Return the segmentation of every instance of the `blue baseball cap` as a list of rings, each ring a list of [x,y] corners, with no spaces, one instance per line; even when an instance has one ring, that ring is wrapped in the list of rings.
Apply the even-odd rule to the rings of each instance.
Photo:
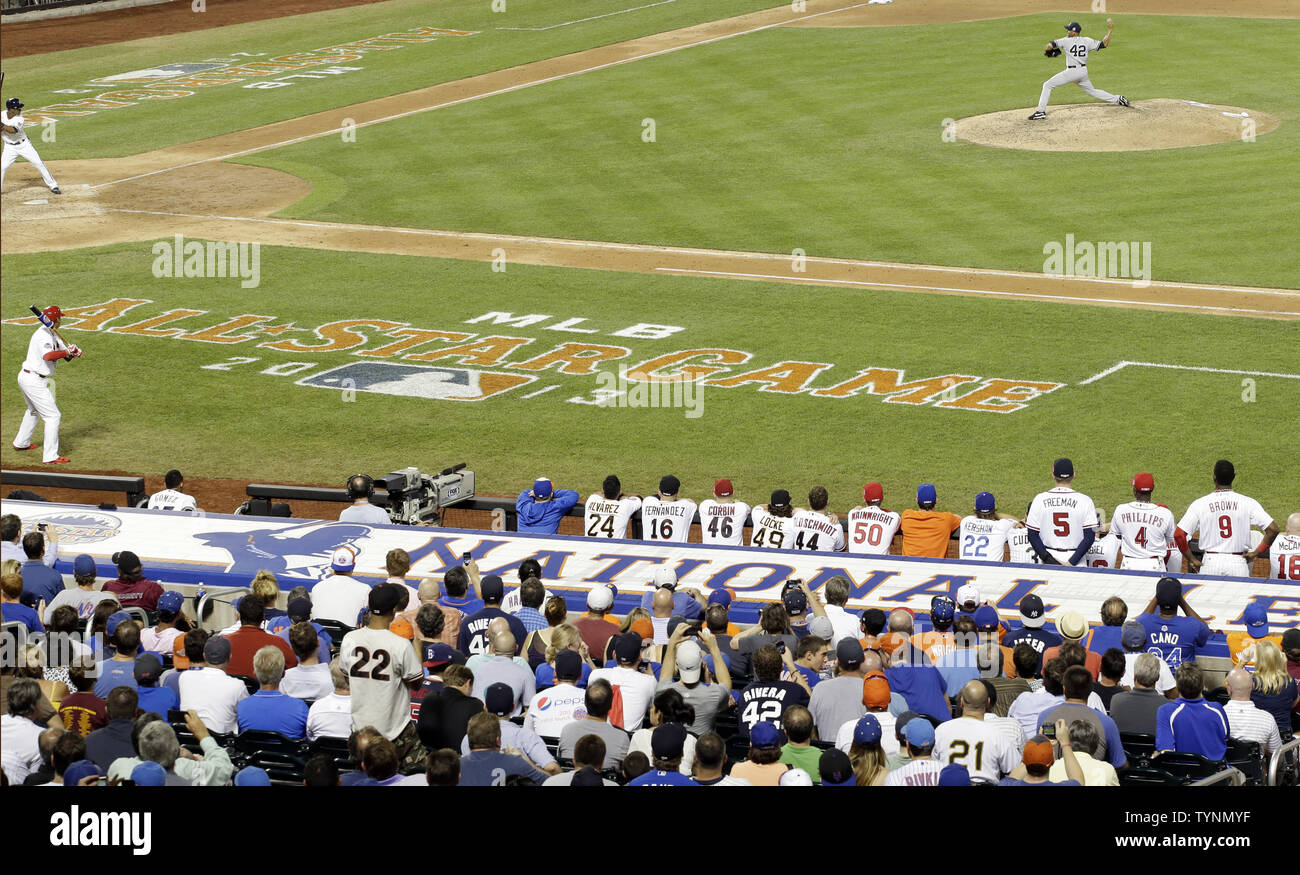
[[[855,743],[863,744],[878,743],[882,736],[882,729],[878,720],[873,714],[866,714],[857,721],[853,735],[853,739]]]
[[[775,725],[769,722],[758,722],[750,731],[750,737],[751,745],[757,749],[771,749],[781,747],[780,732]]]
[[[106,636],[111,639],[113,637],[118,626],[122,622],[132,620],[131,615],[124,611],[117,611],[108,617],[106,621]]]
[[[956,609],[956,602],[952,597],[945,595],[932,597],[930,614],[932,620],[946,621],[952,620],[955,615]]]
[[[80,554],[74,560],[74,574],[80,576],[92,575],[96,574],[96,564],[93,558],[88,554]]]
[[[991,512],[995,510],[996,504],[994,495],[990,492],[986,491],[982,491],[977,494],[975,498],[975,510],[978,512]]]
[[[938,786],[967,786],[971,785],[971,781],[969,771],[965,766],[954,764],[946,767],[941,770],[938,782]]]
[[[933,725],[926,718],[914,718],[906,723],[902,731],[903,738],[913,747],[922,748],[933,745],[935,741],[935,734]]]
[[[917,488],[917,504],[931,504],[937,502],[937,492],[934,484],[924,483]]]
[[[532,491],[535,498],[546,498],[552,495],[553,489],[552,481],[548,478],[541,477],[535,480]]]
[[[989,605],[985,605],[978,608],[974,613],[973,618],[978,631],[991,631],[996,630],[999,626],[999,618],[996,609]]]
[[[709,595],[707,601],[708,605],[719,604],[728,607],[732,604],[733,596],[731,590],[723,589],[713,590]]]
[[[271,782],[268,774],[263,768],[253,766],[249,766],[242,769],[236,774],[233,782],[235,786],[271,786]]]
[[[173,614],[179,613],[184,603],[184,597],[181,593],[173,591],[166,591],[157,599],[157,610]]]
[[[166,771],[159,763],[151,761],[145,761],[134,767],[131,773],[131,780],[138,786],[164,786],[166,779]]]
[[[84,759],[73,763],[68,767],[63,776],[64,786],[77,786],[81,780],[91,775],[103,776],[104,772],[92,761]]]
[[[1267,610],[1261,604],[1253,603],[1246,607],[1243,613],[1243,621],[1251,637],[1258,639],[1267,637],[1269,633],[1269,623]]]

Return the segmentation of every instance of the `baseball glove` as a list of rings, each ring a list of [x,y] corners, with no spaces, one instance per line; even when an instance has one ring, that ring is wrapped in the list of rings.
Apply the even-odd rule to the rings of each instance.
[[[1049,58],[1058,56],[1062,54],[1062,50],[1058,47],[1053,47],[1045,50],[1044,55]]]

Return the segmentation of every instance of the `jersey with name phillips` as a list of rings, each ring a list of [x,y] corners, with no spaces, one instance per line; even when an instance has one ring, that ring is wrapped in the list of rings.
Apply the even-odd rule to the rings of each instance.
[[[700,502],[698,511],[700,518],[702,540],[703,544],[718,545],[743,546],[743,527],[751,509],[747,503],[739,501],[722,502],[711,498]]]
[[[958,546],[960,559],[977,561],[1002,562],[1008,537],[1016,524],[1015,519],[984,519],[974,515],[964,517],[960,526]]]
[[[1276,538],[1270,549],[1270,577],[1281,579],[1300,580],[1300,534],[1283,533]]]
[[[792,549],[794,545],[794,536],[793,517],[780,517],[773,514],[764,506],[755,506],[751,512],[752,530],[750,547],[755,547],[775,549]]]
[[[1075,550],[1081,542],[1086,528],[1097,528],[1098,516],[1091,498],[1068,487],[1058,487],[1039,494],[1033,499],[1026,518],[1026,527],[1038,532],[1044,548],[1058,550]]]
[[[1255,499],[1228,489],[1214,492],[1192,502],[1178,525],[1187,536],[1199,531],[1199,548],[1207,552],[1242,553],[1251,549],[1250,536],[1251,525],[1264,530],[1274,521]]]
[[[1168,508],[1149,502],[1133,501],[1117,506],[1111,520],[1110,534],[1115,535],[1121,539],[1124,556],[1130,558],[1158,558],[1163,562],[1170,545],[1174,543],[1175,525],[1173,513]]]
[[[1071,36],[1058,39],[1054,41],[1055,45],[1061,49],[1066,60],[1066,69],[1072,69],[1087,66],[1089,53],[1104,48],[1101,41],[1083,36]]]
[[[674,501],[666,501],[655,495],[643,499],[641,508],[644,539],[684,543],[688,542],[691,524],[697,509],[696,503],[688,499],[678,499]]]
[[[852,509],[848,515],[848,552],[857,554],[880,555],[888,553],[893,539],[901,524],[901,514],[873,505],[868,505]]]
[[[802,509],[796,511],[793,518],[794,541],[792,545],[795,549],[808,551],[837,552],[843,551],[845,546],[844,532],[837,517],[833,518],[820,511]]]
[[[585,523],[587,536],[617,539],[627,538],[627,525],[632,514],[642,506],[641,498],[627,497],[609,500],[599,493],[590,495],[585,505]]]

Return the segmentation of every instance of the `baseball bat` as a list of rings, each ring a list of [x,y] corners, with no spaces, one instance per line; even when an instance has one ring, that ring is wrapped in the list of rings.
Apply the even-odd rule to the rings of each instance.
[[[73,345],[68,342],[54,325],[37,306],[31,304],[30,309],[37,317],[43,326],[51,330],[66,347],[71,348]]]

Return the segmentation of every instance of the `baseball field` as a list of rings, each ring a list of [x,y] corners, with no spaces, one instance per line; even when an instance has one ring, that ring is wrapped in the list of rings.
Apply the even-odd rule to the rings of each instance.
[[[747,502],[825,484],[838,511],[857,504],[863,482],[882,480],[888,505],[907,506],[918,482],[936,483],[942,508],[961,509],[986,488],[1012,513],[1048,483],[1052,459],[1068,455],[1100,508],[1126,500],[1135,471],[1155,473],[1158,499],[1179,511],[1208,489],[1215,459],[1235,461],[1239,487],[1280,518],[1300,507],[1291,443],[1300,429],[1300,242],[1295,205],[1300,98],[1291,84],[1298,11],[1284,0],[1203,3],[1189,16],[1170,0],[1137,0],[1094,11],[1087,2],[770,0],[508,0],[389,1],[203,28],[177,17],[160,35],[56,51],[24,51],[24,25],[3,24],[4,97],[21,96],[31,139],[64,191],[52,196],[26,161],[9,168],[2,199],[4,426],[11,443],[24,407],[13,382],[33,328],[28,305],[63,307],[65,334],[86,353],[56,374],[67,468],[219,480],[339,484],[350,474],[469,462],[481,493],[514,494],[541,474],[585,494],[616,472],[629,491],[648,492],[669,472],[697,499],[725,475]],[[1054,91],[1046,121],[1028,121],[1043,81],[1064,67],[1041,50],[1072,19],[1098,39],[1114,18],[1115,40],[1088,65],[1094,85],[1129,98],[1132,108],[1094,102],[1071,84]],[[6,469],[40,462],[0,444]]]

